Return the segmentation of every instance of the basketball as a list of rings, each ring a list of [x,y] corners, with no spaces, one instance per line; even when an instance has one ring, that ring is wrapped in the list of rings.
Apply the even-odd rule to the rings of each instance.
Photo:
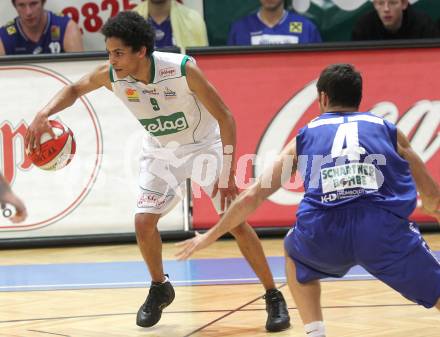
[[[40,154],[33,151],[29,154],[30,158],[34,165],[44,170],[53,171],[61,169],[70,163],[76,151],[76,144],[73,133],[66,125],[57,120],[50,120],[49,122],[53,131],[57,137],[55,140],[49,133],[44,133],[40,139]]]

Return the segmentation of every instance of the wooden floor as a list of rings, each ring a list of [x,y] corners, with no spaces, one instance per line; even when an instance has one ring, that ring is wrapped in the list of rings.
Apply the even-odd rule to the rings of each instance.
[[[235,285],[176,287],[176,300],[165,310],[159,325],[149,329],[138,328],[135,324],[136,311],[145,298],[148,290],[135,288],[55,291],[0,292],[0,336],[15,337],[33,336],[38,337],[62,336],[81,337],[119,337],[142,336],[152,337],[215,336],[227,337],[232,336],[304,336],[304,330],[286,285],[278,284],[288,301],[293,325],[291,329],[276,334],[264,332],[265,315],[262,286],[254,285]],[[323,303],[327,336],[348,337],[398,337],[440,337],[440,314],[436,309],[427,310],[411,303],[378,281],[333,281],[323,283]],[[136,245],[107,246],[0,251],[0,265],[87,262],[131,261],[141,259]],[[235,241],[221,241],[205,251],[198,253],[195,258],[214,257],[240,257]],[[262,240],[267,256],[282,256],[282,240]],[[425,237],[433,250],[440,250],[440,234],[430,234]],[[164,244],[164,259],[172,259],[176,249],[173,244]]]

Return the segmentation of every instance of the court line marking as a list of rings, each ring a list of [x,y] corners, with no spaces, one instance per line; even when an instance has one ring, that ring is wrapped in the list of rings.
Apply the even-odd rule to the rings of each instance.
[[[105,317],[117,316],[132,315],[136,315],[136,312],[130,312],[128,313],[97,314],[89,315],[67,316],[35,318],[23,319],[0,321],[0,324],[9,323],[31,322],[36,321],[54,320],[75,319],[82,318]],[[393,307],[414,306],[418,306],[418,304],[412,303],[404,303],[402,304],[381,304],[359,305],[351,305],[329,306],[322,306],[322,309],[335,309],[358,308],[370,308]],[[202,313],[229,312],[233,309],[212,309],[210,310],[201,310],[179,311],[164,311],[162,315],[169,314],[181,314]],[[249,312],[258,311],[265,311],[265,308],[254,308],[250,309],[243,309],[239,311]],[[297,310],[297,307],[289,307],[288,310]]]
[[[199,329],[194,330],[188,334],[187,334],[182,337],[189,337],[195,334],[196,333],[201,331],[206,328],[223,319],[237,312],[241,311],[241,309],[257,301],[262,298],[262,296],[258,296],[258,297],[242,305],[237,308],[232,310],[225,314],[198,328]],[[278,287],[276,289],[280,289],[288,285],[285,283]]]
[[[26,331],[36,332],[40,333],[53,335],[67,337],[72,337],[69,335],[67,335],[55,333],[43,331],[36,330],[30,329],[29,329]]]
[[[108,286],[112,287],[134,286],[145,287],[149,285],[149,282],[108,282],[104,283],[82,283],[72,284],[33,284],[12,286],[0,286],[0,290],[16,290],[34,288],[50,288],[48,289],[36,289],[36,291],[41,290],[39,291],[49,290],[52,288],[75,288],[98,287],[103,287]],[[259,283],[259,279],[255,277],[256,278],[236,278],[222,279],[178,280],[172,280],[172,284],[185,286],[186,285],[205,285],[216,284],[220,282],[237,282],[255,282]],[[340,279],[330,278],[322,281],[345,280],[357,278],[362,278],[362,280],[368,279],[376,279],[369,274],[350,274],[352,275],[347,275]],[[286,281],[286,277],[275,277],[274,281],[284,282]],[[224,285],[223,283],[218,285]],[[76,288],[71,290],[77,290]]]

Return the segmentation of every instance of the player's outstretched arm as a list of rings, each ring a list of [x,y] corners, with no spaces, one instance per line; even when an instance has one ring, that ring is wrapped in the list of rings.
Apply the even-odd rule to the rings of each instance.
[[[297,165],[296,148],[296,138],[289,142],[278,157],[271,166],[264,170],[263,174],[258,178],[257,182],[248,189],[242,192],[237,198],[215,226],[201,236],[198,232],[194,238],[178,243],[180,250],[176,255],[177,259],[181,260],[189,258],[194,252],[208,246],[214,242],[220,237],[245,221],[247,217],[257,209],[261,204],[265,200],[276,191],[295,173]],[[287,168],[290,172],[284,172]]]
[[[67,85],[57,93],[43,109],[38,112],[28,129],[25,139],[25,146],[28,151],[35,150],[38,154],[40,147],[39,140],[43,133],[48,132],[51,136],[55,138],[55,136],[49,124],[48,117],[74,104],[78,97],[104,86],[111,90],[111,84],[109,76],[109,65],[105,64],[100,66],[92,72],[86,75],[75,83]]]
[[[413,150],[409,141],[405,135],[399,130],[397,130],[397,136],[398,152],[404,159],[408,161],[412,175],[415,181],[417,189],[420,195],[422,202],[422,208],[430,215],[434,216],[440,224],[440,190],[439,186],[429,173],[425,165],[417,153]]]

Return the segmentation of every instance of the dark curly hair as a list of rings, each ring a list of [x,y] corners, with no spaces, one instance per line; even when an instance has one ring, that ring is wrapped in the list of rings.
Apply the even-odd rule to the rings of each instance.
[[[154,50],[154,39],[155,35],[153,27],[140,15],[138,13],[131,11],[124,11],[117,14],[117,15],[109,19],[104,25],[101,31],[106,40],[111,37],[119,38],[123,41],[125,45],[131,47],[134,52],[139,51],[144,45],[147,50],[147,56],[149,57]]]
[[[11,0],[12,3],[15,8],[15,4],[16,0]],[[44,5],[46,1],[47,0],[42,0],[42,4]]]
[[[353,107],[359,108],[362,97],[362,78],[360,73],[350,64],[332,64],[324,69],[321,73],[317,85],[318,92],[324,92],[329,98],[330,104],[334,106]]]

